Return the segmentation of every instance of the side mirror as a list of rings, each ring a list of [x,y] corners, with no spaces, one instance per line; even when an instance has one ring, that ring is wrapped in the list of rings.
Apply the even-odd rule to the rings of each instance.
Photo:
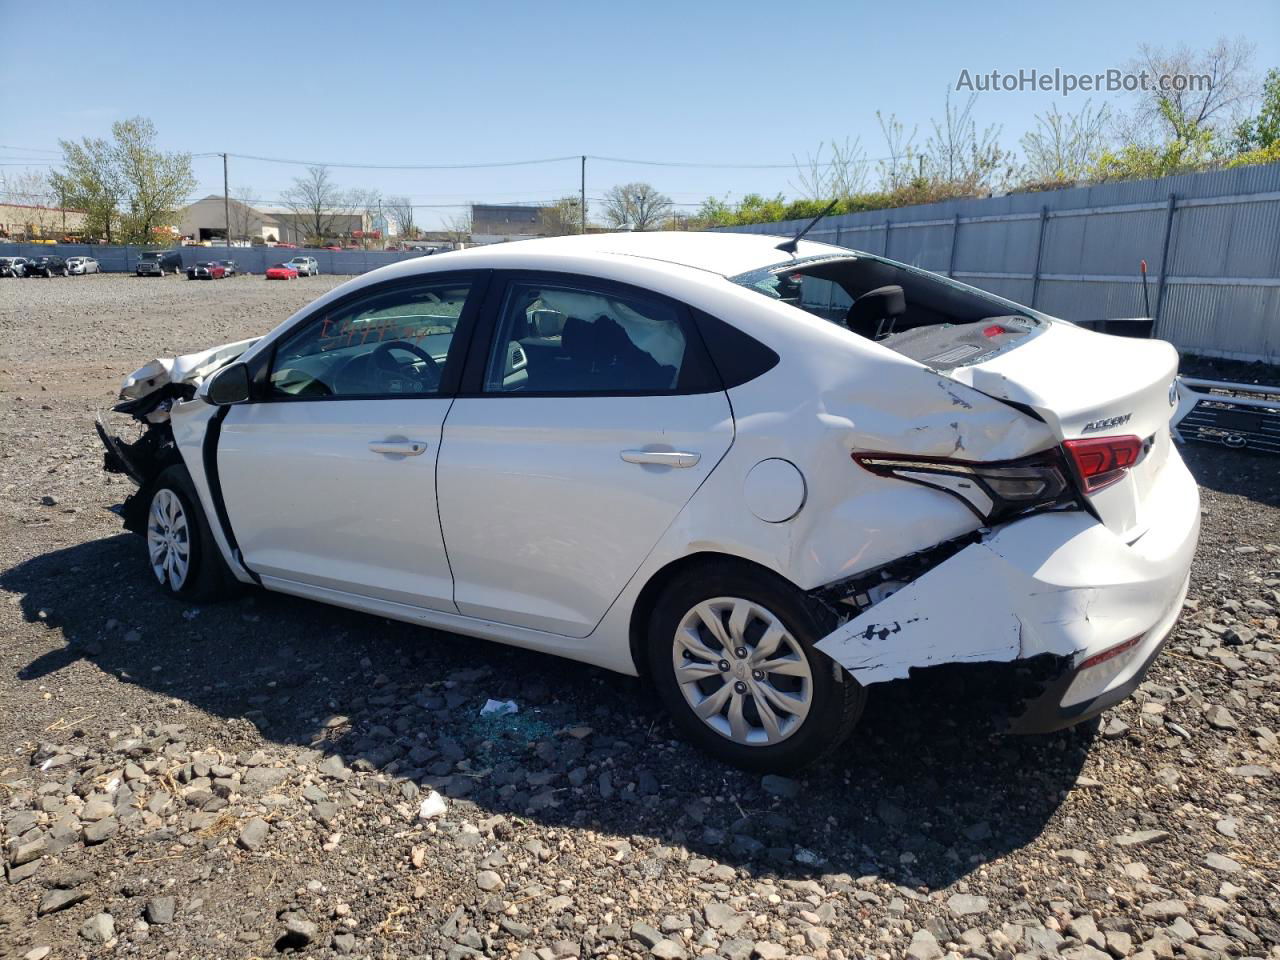
[[[216,372],[207,383],[204,392],[205,401],[217,406],[226,406],[245,402],[250,399],[250,377],[247,365],[243,363],[235,363]]]

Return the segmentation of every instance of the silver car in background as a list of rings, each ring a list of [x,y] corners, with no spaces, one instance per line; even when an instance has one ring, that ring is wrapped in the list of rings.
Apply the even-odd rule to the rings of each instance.
[[[81,275],[101,272],[100,264],[95,258],[86,256],[68,257],[67,264],[69,273],[75,275]]]

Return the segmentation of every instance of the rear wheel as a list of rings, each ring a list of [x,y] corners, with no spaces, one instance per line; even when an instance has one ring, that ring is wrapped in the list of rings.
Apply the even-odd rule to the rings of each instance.
[[[145,533],[148,563],[155,581],[164,592],[188,600],[211,600],[228,593],[235,582],[214,540],[185,466],[175,465],[164,470],[152,484]]]
[[[848,736],[865,706],[866,690],[813,645],[829,630],[828,618],[792,585],[761,569],[728,561],[714,563],[672,583],[661,593],[649,625],[650,671],[662,700],[685,735],[704,750],[731,764],[756,771],[791,771],[810,764],[836,748]]]

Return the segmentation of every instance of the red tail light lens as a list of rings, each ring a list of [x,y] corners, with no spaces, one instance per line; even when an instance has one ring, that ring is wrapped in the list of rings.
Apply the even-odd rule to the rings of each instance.
[[[1137,463],[1143,451],[1144,442],[1135,436],[1119,436],[1066,440],[1063,445],[1081,481],[1085,493],[1094,493],[1120,480],[1128,469]]]

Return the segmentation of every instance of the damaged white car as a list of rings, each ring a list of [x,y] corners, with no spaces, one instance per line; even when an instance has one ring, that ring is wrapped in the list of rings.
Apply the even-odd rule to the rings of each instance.
[[[664,233],[557,238],[475,249],[391,265],[339,286],[261,338],[146,366],[126,380],[118,410],[146,425],[136,440],[123,440],[100,423],[109,469],[128,473],[140,487],[123,508],[127,526],[145,537],[150,574],[166,591],[195,600],[243,583],[647,676],[688,737],[724,760],[754,769],[792,770],[837,747],[858,720],[869,686],[942,663],[1036,661],[1043,682],[1013,720],[1017,731],[1050,731],[1092,716],[1132,692],[1166,640],[1183,602],[1200,523],[1197,488],[1169,439],[1177,354],[1167,343],[1103,336],[919,269],[828,245],[751,235]]]

